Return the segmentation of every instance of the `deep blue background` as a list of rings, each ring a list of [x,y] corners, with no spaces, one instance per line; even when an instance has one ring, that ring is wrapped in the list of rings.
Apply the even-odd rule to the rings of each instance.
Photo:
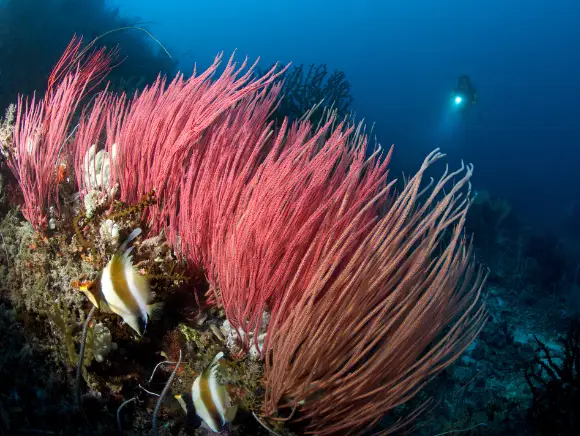
[[[394,170],[415,171],[425,154],[438,145],[448,154],[450,164],[456,166],[461,158],[476,165],[475,187],[509,199],[524,219],[536,225],[546,225],[553,228],[569,213],[575,201],[580,199],[580,175],[577,168],[580,155],[580,0],[439,0],[249,0],[245,1],[227,0],[109,0],[126,14],[139,17],[179,60],[181,69],[189,73],[194,61],[204,69],[220,50],[228,55],[237,47],[239,56],[262,57],[264,68],[275,61],[301,63],[326,63],[330,69],[343,69],[351,82],[357,115],[375,123],[379,139],[383,145],[395,144]],[[461,122],[450,114],[449,97],[458,75],[468,73],[478,90],[479,102],[469,116]]]

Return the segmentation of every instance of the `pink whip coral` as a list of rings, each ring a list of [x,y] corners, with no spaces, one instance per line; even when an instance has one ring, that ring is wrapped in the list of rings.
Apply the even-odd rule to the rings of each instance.
[[[231,218],[233,211],[237,210],[244,187],[257,169],[270,144],[268,140],[271,133],[271,125],[268,121],[268,116],[274,105],[279,89],[277,85],[270,93],[265,90],[242,102],[211,129],[192,153],[192,162],[187,171],[180,197],[181,209],[178,226],[183,249],[192,263],[203,267],[214,290],[218,287],[213,258],[223,240],[222,234],[224,223]]]
[[[296,410],[295,419],[307,419],[309,432],[320,435],[357,433],[376,424],[384,414],[413,397],[426,383],[458,357],[473,340],[484,325],[486,313],[479,296],[485,279],[481,271],[476,271],[471,258],[471,247],[464,242],[463,229],[470,198],[460,192],[471,176],[471,167],[443,176],[430,193],[420,193],[420,184],[425,170],[443,155],[436,151],[428,156],[421,168],[389,206],[384,216],[374,224],[362,242],[356,237],[363,215],[358,215],[331,241],[322,256],[312,251],[303,259],[304,264],[316,263],[316,269],[306,283],[292,282],[285,290],[285,298],[291,298],[296,287],[303,288],[300,300],[294,303],[286,320],[269,333],[272,352],[267,355],[265,413],[274,416],[281,406]],[[421,204],[420,195],[427,197]]]
[[[268,346],[269,334],[263,347],[258,342],[263,314],[267,312],[271,319],[268,332],[275,331],[301,296],[334,240],[350,226],[353,219],[360,215],[359,226],[353,229],[353,238],[363,241],[376,217],[380,202],[376,200],[385,196],[386,170],[389,158],[380,161],[378,152],[366,159],[366,139],[358,127],[345,128],[342,124],[332,130],[332,119],[312,135],[309,123],[294,124],[290,129],[284,124],[276,136],[270,149],[253,176],[237,188],[240,199],[234,208],[223,205],[226,210],[220,213],[212,253],[212,272],[218,281],[220,297],[229,322],[239,333],[245,348],[250,348],[249,333],[253,334],[255,348],[263,355]]]
[[[158,202],[148,212],[147,219],[153,232],[164,230],[176,251],[191,265],[205,270],[214,302],[222,306],[245,351],[254,346],[266,363],[264,414],[279,419],[279,409],[290,408],[292,419],[306,421],[307,431],[316,434],[350,434],[373,427],[382,416],[414,396],[432,378],[461,354],[482,328],[487,315],[480,296],[486,275],[472,264],[471,247],[464,238],[465,217],[470,203],[471,165],[444,176],[433,187],[421,188],[424,172],[444,155],[435,150],[397,195],[387,180],[390,151],[383,157],[378,149],[367,158],[367,138],[362,127],[331,119],[314,129],[308,120],[276,126],[269,118],[279,102],[280,85],[274,68],[261,77],[253,77],[253,67],[238,66],[230,59],[221,75],[214,80],[221,56],[204,72],[186,79],[181,74],[168,83],[163,77],[132,98],[101,92],[82,113],[74,139],[66,148],[71,117],[91,80],[100,79],[111,63],[101,51],[70,73],[67,65],[78,65],[78,45],[71,45],[57,68],[44,101],[24,106],[21,100],[14,136],[15,151],[8,161],[26,193],[25,215],[36,227],[46,225],[48,206],[57,202],[58,187],[53,174],[63,147],[74,158],[77,181],[82,195],[95,188],[111,193],[118,184],[120,199],[131,204],[154,190]],[[111,176],[94,185],[87,177],[87,156],[98,149],[108,154]],[[265,314],[270,315],[265,337],[262,322]]]
[[[174,241],[179,233],[177,216],[182,209],[178,203],[187,173],[205,163],[201,157],[213,143],[205,139],[221,127],[240,101],[253,96],[255,92],[271,84],[276,77],[275,67],[260,78],[253,78],[254,65],[246,70],[246,62],[239,66],[230,59],[218,79],[211,81],[221,61],[221,54],[208,69],[199,75],[194,74],[187,80],[180,74],[168,84],[163,77],[128,101],[124,95],[117,97],[102,95],[81,119],[75,145],[77,174],[82,173],[83,158],[92,146],[101,140],[100,148],[113,154],[112,145],[116,145],[110,185],[119,184],[121,200],[134,204],[144,195],[154,191],[159,202],[149,210],[149,221],[154,231],[167,228],[168,234]],[[236,149],[235,144],[230,144],[232,150]],[[82,193],[86,193],[87,188],[83,186]],[[211,152],[219,146],[215,145]]]
[[[85,52],[79,50],[83,39],[74,37],[49,78],[48,89],[44,98],[39,100],[35,96],[30,100],[19,97],[13,135],[13,147],[7,150],[7,163],[17,180],[23,192],[24,200],[23,214],[36,230],[45,229],[48,223],[49,210],[52,205],[58,213],[58,192],[57,165],[72,165],[66,148],[69,137],[71,120],[82,99],[86,94],[88,86],[98,84],[110,70],[112,53],[106,54],[103,48],[85,56]]]

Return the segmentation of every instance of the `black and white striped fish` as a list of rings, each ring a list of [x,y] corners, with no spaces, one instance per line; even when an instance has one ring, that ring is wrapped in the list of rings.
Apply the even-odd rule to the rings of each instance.
[[[215,357],[209,367],[200,374],[194,381],[192,385],[191,392],[175,396],[188,416],[188,419],[191,425],[198,426],[203,422],[210,429],[215,432],[220,432],[227,423],[232,422],[235,417],[237,410],[237,405],[232,405],[226,386],[220,385],[217,379],[217,368],[220,360],[225,353],[219,352]]]
[[[152,296],[148,280],[137,272],[132,263],[131,251],[133,247],[128,248],[129,243],[141,234],[141,228],[136,228],[124,241],[98,276],[96,280],[79,288],[88,296],[91,302],[101,310],[105,312],[111,312],[121,316],[124,321],[141,336],[145,331],[149,318],[163,307],[160,303],[151,305]]]

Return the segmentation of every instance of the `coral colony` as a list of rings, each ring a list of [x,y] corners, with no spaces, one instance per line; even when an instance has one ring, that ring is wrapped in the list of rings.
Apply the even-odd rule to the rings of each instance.
[[[260,76],[244,61],[240,66],[230,58],[218,75],[222,55],[204,72],[159,79],[132,96],[109,91],[105,81],[116,53],[82,48],[81,39],[74,38],[55,67],[43,97],[21,97],[2,128],[2,153],[21,191],[21,213],[31,226],[22,227],[22,256],[12,265],[19,277],[14,296],[26,311],[49,320],[53,339],[47,343],[69,370],[79,367],[79,410],[70,414],[72,425],[110,435],[110,425],[143,433],[188,425],[248,434],[252,422],[258,432],[332,434],[359,434],[374,427],[461,355],[481,330],[487,317],[481,293],[486,274],[474,264],[463,230],[471,196],[469,182],[473,167],[463,165],[430,184],[423,181],[426,170],[444,156],[437,150],[428,155],[416,174],[395,190],[395,180],[387,179],[390,154],[377,147],[369,153],[365,128],[328,110],[320,123],[271,119],[281,100],[281,72],[274,67]],[[157,321],[141,310],[148,302],[163,303],[163,313]],[[420,405],[387,429],[392,431],[411,422],[424,407]],[[128,235],[134,240],[114,269],[115,254]],[[205,386],[217,395],[211,399],[199,397]],[[114,404],[113,412],[99,406],[99,402]],[[133,329],[122,320],[132,319]]]

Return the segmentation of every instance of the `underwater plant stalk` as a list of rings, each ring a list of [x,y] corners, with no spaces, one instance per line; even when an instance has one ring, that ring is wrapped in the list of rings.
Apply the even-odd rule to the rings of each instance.
[[[162,403],[163,403],[165,396],[166,396],[173,381],[181,363],[182,357],[182,353],[180,348],[179,353],[179,358],[176,365],[165,386],[159,397],[154,410],[152,421],[152,425],[153,435],[156,436],[158,435],[157,417]]]
[[[127,405],[132,402],[137,400],[137,397],[130,398],[132,399],[127,400],[121,404],[117,410],[116,416],[117,422],[118,431],[119,435],[122,435],[123,433],[121,421],[121,410]]]
[[[80,345],[79,357],[76,370],[75,392],[76,402],[78,408],[83,414],[87,420],[88,420],[82,408],[81,391],[81,387],[80,387],[82,375],[82,371],[85,351],[86,342],[88,333],[88,328],[96,310],[96,306],[93,306],[89,312],[83,326],[83,328]]]
[[[252,414],[258,423],[269,433],[276,436],[282,436],[280,435],[270,428],[263,422],[255,412],[252,412]]]

